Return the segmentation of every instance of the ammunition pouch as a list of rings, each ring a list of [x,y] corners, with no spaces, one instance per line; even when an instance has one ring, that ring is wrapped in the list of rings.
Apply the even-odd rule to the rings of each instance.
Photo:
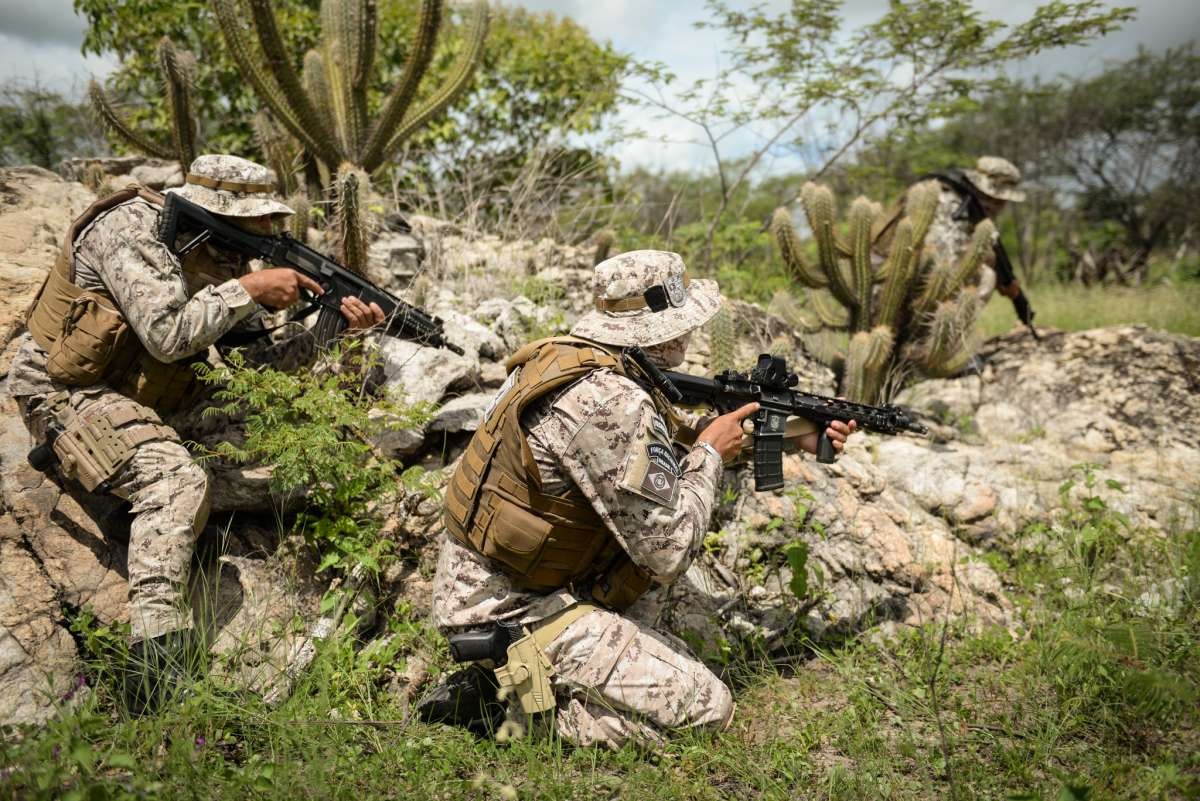
[[[149,407],[162,414],[170,414],[191,405],[200,395],[202,385],[195,371],[196,364],[205,362],[204,354],[175,362],[161,362],[153,358],[143,349],[139,358],[127,370],[106,379],[116,390],[135,401]]]
[[[121,356],[130,356],[129,338],[133,336],[123,315],[109,304],[108,300],[95,292],[83,292],[71,302],[63,319],[60,333],[47,350],[47,372],[51,379],[72,386],[90,386],[100,382],[112,367],[118,367],[114,360],[120,361]]]
[[[170,427],[148,422],[133,409],[127,408],[92,414],[85,413],[56,437],[52,447],[58,459],[61,473],[66,478],[76,480],[89,492],[106,491],[110,480],[133,456],[138,446],[156,440],[180,441]]]
[[[591,597],[605,608],[621,611],[627,609],[653,585],[651,575],[635,564],[625,552],[621,551],[610,567],[595,578],[591,587]]]

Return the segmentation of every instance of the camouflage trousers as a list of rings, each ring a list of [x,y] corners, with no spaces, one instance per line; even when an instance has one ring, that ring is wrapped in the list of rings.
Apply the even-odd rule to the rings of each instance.
[[[600,745],[615,749],[628,741],[647,746],[661,745],[669,731],[695,727],[725,728],[732,720],[734,706],[730,690],[676,638],[611,611],[596,610],[571,623],[544,651],[555,668],[554,682],[559,701],[556,713],[557,730],[563,738],[580,746]]]
[[[209,479],[206,471],[176,438],[167,433],[138,444],[129,459],[107,481],[108,492],[131,503],[134,518],[131,524],[128,557],[131,638],[134,642],[193,627],[192,618],[185,598],[196,537],[206,523],[209,510]],[[23,420],[36,441],[42,443],[53,419],[65,432],[110,414],[115,419],[129,419],[119,431],[162,425],[156,412],[104,386],[72,390],[63,404],[47,403],[47,396],[17,397]],[[83,491],[81,487],[73,486],[70,491]]]

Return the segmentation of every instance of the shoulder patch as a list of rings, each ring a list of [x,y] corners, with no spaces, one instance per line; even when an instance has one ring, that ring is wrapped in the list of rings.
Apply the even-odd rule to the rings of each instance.
[[[633,440],[623,468],[619,486],[654,503],[674,508],[677,502],[682,471],[666,433],[666,426],[658,415],[651,412],[644,416],[639,437]]]

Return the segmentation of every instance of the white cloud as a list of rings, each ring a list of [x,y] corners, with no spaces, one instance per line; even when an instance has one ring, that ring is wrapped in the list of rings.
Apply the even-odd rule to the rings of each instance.
[[[75,15],[71,3],[66,0],[0,0],[0,32],[13,38],[26,40],[32,43],[45,43],[63,45],[77,45],[82,39],[86,26],[83,19]]]
[[[82,56],[78,44],[36,43],[5,33],[0,33],[0,83],[7,85],[14,83],[35,83],[62,92],[76,95],[82,91],[88,79],[93,75],[102,77],[110,73],[118,64],[113,56]]]

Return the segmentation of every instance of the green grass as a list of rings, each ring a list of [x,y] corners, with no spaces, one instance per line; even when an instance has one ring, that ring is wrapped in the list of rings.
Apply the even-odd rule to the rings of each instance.
[[[868,634],[834,648],[805,648],[790,669],[743,663],[732,667],[748,681],[737,690],[739,714],[728,733],[681,735],[661,754],[573,749],[548,734],[501,743],[406,720],[404,700],[386,689],[413,654],[444,665],[444,648],[428,628],[401,609],[392,614],[388,646],[358,653],[346,642],[329,642],[291,698],[275,709],[204,679],[189,698],[154,718],[130,721],[115,710],[102,658],[90,667],[87,681],[97,688],[81,705],[46,725],[9,731],[0,750],[0,798],[136,799],[140,798],[385,799],[900,799],[1186,799],[1200,794],[1200,610],[1200,531],[1192,520],[1168,535],[1134,530],[1100,499],[1084,466],[1076,478],[1085,490],[1081,499],[1065,499],[1053,519],[1019,534],[1012,546],[987,558],[1003,574],[1014,601],[1015,628],[974,631],[966,618],[912,630],[886,641]],[[1175,600],[1157,609],[1138,599],[1155,586],[1172,588]],[[98,652],[113,633],[101,630],[89,640]]]
[[[1066,284],[1042,284],[1025,289],[1036,315],[1035,324],[1070,331],[1129,324],[1143,324],[1159,330],[1200,337],[1200,282],[1191,281],[1139,287],[1099,286],[1088,287]],[[1006,333],[1019,324],[1009,301],[996,293],[984,309],[981,319],[981,330],[986,338]]]

